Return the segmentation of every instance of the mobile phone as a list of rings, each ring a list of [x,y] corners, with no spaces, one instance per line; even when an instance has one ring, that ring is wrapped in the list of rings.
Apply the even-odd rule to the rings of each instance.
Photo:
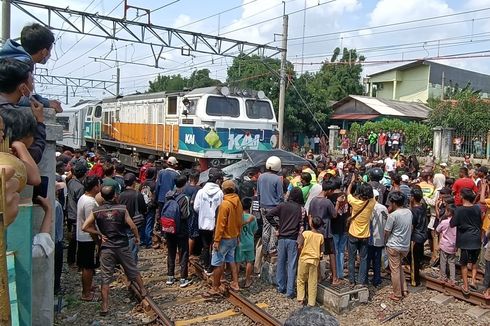
[[[47,176],[41,176],[41,183],[33,188],[33,193],[32,200],[35,204],[37,201],[37,196],[40,196],[44,198],[47,198],[48,186],[49,181],[49,177]]]

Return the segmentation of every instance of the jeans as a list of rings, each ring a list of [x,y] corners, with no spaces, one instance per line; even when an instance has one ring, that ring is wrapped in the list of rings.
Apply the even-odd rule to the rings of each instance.
[[[298,252],[297,244],[296,240],[290,239],[278,239],[278,258],[277,265],[276,278],[278,285],[278,291],[282,293],[286,293],[286,295],[291,297],[294,296],[294,286],[296,279],[297,264]]]
[[[155,216],[156,212],[153,208],[147,212],[147,213],[145,217],[146,224],[145,225],[142,234],[140,235],[141,239],[141,244],[145,246],[151,246],[152,242],[152,237],[155,220]]]
[[[206,270],[210,271],[211,265],[211,256],[210,249],[211,251],[211,246],[213,243],[213,231],[211,230],[199,230],[199,234],[201,239],[202,245],[202,253],[203,266]]]
[[[180,276],[182,278],[188,278],[188,269],[189,247],[189,239],[187,235],[181,235],[167,234],[166,238],[167,240],[168,255],[167,260],[167,276],[175,276],[175,265],[177,250],[178,248],[179,252]]]
[[[357,252],[359,252],[360,259],[360,263],[357,283],[360,284],[367,285],[367,267],[368,245],[368,238],[357,238],[350,235],[349,236],[348,248],[349,252],[349,260],[348,265],[349,273],[349,282],[356,285],[355,270],[355,263],[357,255]]]
[[[348,237],[347,233],[344,233],[340,234],[333,234],[333,239],[335,252],[336,262],[336,267],[337,278],[342,279],[343,279],[344,275],[344,259],[345,249]]]
[[[382,251],[383,247],[378,247],[370,245],[368,247],[368,270],[372,265],[374,275],[373,276],[372,283],[375,287],[376,286],[380,285],[382,281],[381,278],[381,267],[382,263],[381,261]]]
[[[71,234],[71,235],[67,252],[67,262],[70,266],[71,265],[76,263],[77,244],[76,235],[76,219],[75,221],[68,219],[67,221],[68,229],[70,230]]]
[[[412,241],[411,244],[411,253],[410,251],[411,257],[410,255],[411,261],[411,285],[414,286],[419,286],[421,283],[420,274],[420,270],[423,258],[424,258],[424,243],[417,243]]]
[[[54,272],[55,276],[54,281],[54,289],[55,293],[56,293],[61,290],[61,279],[63,264],[63,241],[60,241],[55,243],[55,257]]]

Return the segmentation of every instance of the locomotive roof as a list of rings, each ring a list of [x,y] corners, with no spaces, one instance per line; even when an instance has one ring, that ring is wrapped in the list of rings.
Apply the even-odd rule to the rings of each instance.
[[[197,88],[190,91],[170,92],[141,93],[134,94],[123,96],[114,97],[108,98],[103,99],[102,103],[110,103],[120,101],[127,101],[146,100],[162,98],[170,96],[177,96],[200,95],[210,94],[217,95],[221,95],[221,86],[211,86],[209,87]],[[236,96],[244,96],[242,95],[237,95],[233,90],[231,95]]]

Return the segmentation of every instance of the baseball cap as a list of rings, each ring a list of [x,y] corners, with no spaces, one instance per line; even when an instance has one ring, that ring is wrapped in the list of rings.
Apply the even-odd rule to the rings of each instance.
[[[235,190],[236,188],[235,183],[231,180],[227,180],[222,183],[222,188],[223,190],[228,189]]]
[[[401,178],[402,182],[409,182],[409,176],[407,175],[402,175]]]
[[[167,159],[167,164],[173,165],[177,165],[178,164],[178,160],[174,157],[172,156]]]
[[[124,175],[124,182],[126,186],[129,186],[133,184],[136,180],[136,175],[133,173],[129,172]]]
[[[379,197],[379,191],[375,189],[373,189],[373,193],[374,197]]]

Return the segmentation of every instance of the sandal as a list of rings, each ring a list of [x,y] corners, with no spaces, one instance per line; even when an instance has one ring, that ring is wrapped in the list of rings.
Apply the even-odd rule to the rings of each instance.
[[[243,286],[243,288],[250,288],[252,284],[252,281],[248,282],[250,283],[245,282]]]
[[[472,284],[469,285],[469,290],[477,291],[478,289],[476,285]]]
[[[229,288],[234,291],[240,291],[240,287],[236,284],[234,284],[230,283]]]
[[[86,302],[97,302],[101,301],[101,297],[97,296],[95,293],[91,293],[91,297],[87,298],[81,297],[81,299],[79,300]]]
[[[102,316],[103,317],[108,315],[109,311],[108,310],[106,311],[101,310],[99,313],[101,317]]]
[[[470,293],[469,289],[464,289],[466,288],[462,287],[461,288],[463,295],[468,296],[470,295]]]

